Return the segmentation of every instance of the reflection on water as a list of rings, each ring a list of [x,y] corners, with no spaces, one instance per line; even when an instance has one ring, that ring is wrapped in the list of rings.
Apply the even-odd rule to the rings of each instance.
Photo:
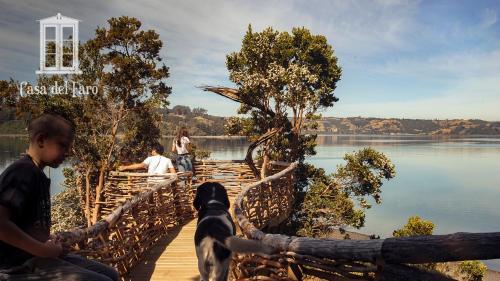
[[[320,136],[318,140],[317,154],[308,161],[331,172],[337,165],[343,163],[343,155],[366,146],[371,146],[387,155],[396,166],[397,176],[390,181],[385,182],[382,188],[382,204],[373,206],[366,214],[366,226],[359,231],[388,238],[392,235],[392,231],[404,225],[409,216],[418,215],[436,224],[435,234],[441,234],[459,232],[495,232],[500,230],[500,205],[498,201],[500,194],[500,138],[474,138],[411,136]],[[485,261],[490,268],[500,270],[500,261]]]
[[[439,234],[459,232],[487,232],[500,231],[500,205],[497,201],[500,197],[500,138],[473,137],[411,136],[368,136],[337,135],[318,137],[317,155],[307,160],[311,163],[332,172],[338,164],[342,164],[344,154],[367,146],[371,146],[387,155],[396,166],[397,175],[393,180],[383,183],[382,205],[375,205],[367,211],[366,224],[360,231],[369,234],[375,234],[385,237],[391,236],[393,230],[402,227],[410,216],[417,215],[434,222],[437,226],[434,233]],[[211,150],[213,159],[244,159],[248,143],[243,139],[196,138],[192,140],[201,148]],[[0,172],[10,163],[15,160],[26,147],[26,139],[0,137]],[[53,194],[59,191],[57,184],[63,180],[60,169],[51,169]],[[164,139],[163,143],[168,151],[171,146],[172,139]],[[489,260],[488,265],[499,270],[500,264]]]

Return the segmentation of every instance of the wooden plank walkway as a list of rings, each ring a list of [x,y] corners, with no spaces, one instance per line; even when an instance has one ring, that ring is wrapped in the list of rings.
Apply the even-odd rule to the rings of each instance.
[[[170,235],[160,240],[146,255],[143,261],[133,268],[129,276],[129,280],[138,281],[148,280],[155,281],[198,281],[200,278],[198,271],[194,242],[194,235],[196,228],[197,219],[194,219],[186,224],[172,231]]]
[[[132,269],[127,280],[136,281],[195,281],[200,280],[194,242],[194,236],[196,229],[197,218],[195,218],[185,224],[177,228],[172,230],[168,236],[162,239],[149,251],[145,255],[144,259]],[[231,206],[229,210],[233,210],[233,203],[237,195],[242,189],[238,187],[235,187],[227,189]]]

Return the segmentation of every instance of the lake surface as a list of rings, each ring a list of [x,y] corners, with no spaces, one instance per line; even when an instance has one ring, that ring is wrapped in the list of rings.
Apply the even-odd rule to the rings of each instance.
[[[382,187],[382,204],[373,206],[366,214],[366,226],[360,232],[379,235],[384,238],[391,236],[393,230],[402,227],[410,216],[418,215],[425,219],[430,220],[436,225],[434,234],[444,234],[458,232],[500,232],[500,137],[443,137],[421,136],[350,136],[336,135],[318,137],[317,155],[309,158],[307,161],[330,172],[334,171],[337,165],[344,163],[343,154],[370,146],[386,154],[396,166],[396,177],[389,181],[385,181]],[[213,159],[244,159],[248,143],[242,139],[216,139],[196,138],[192,140],[200,147],[211,151]],[[26,149],[26,140],[21,138],[0,137],[0,173]],[[60,189],[59,185],[63,180],[61,168],[47,170],[52,180],[52,193],[57,193]],[[500,262],[489,261],[487,266],[500,271]],[[171,140],[165,139],[164,144],[168,149]]]

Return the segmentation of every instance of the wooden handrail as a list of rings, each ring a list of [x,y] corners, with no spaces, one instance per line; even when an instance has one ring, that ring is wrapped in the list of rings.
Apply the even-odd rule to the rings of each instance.
[[[54,235],[56,239],[62,242],[63,246],[68,247],[89,238],[95,238],[109,228],[114,226],[124,213],[136,207],[154,193],[167,186],[169,186],[177,180],[177,176],[175,174],[173,178],[157,183],[150,189],[138,194],[113,210],[113,212],[108,215],[103,219],[99,221],[95,224],[89,227],[83,228],[78,228],[63,232],[59,232]]]
[[[288,218],[292,210],[294,187],[294,173],[299,163],[271,162],[275,169],[284,169],[257,182],[251,176],[251,170],[241,161],[216,161],[210,160],[199,163],[199,181],[216,180],[224,181],[233,192],[241,189],[234,203],[234,214],[243,234],[252,239],[256,239],[281,251],[280,255],[264,257],[236,255],[235,272],[241,267],[258,264],[253,271],[247,269],[240,271],[259,275],[264,265],[272,274],[265,280],[289,280],[289,275],[296,266],[303,267],[302,272],[327,279],[336,276],[342,276],[353,279],[374,280],[376,274],[382,274],[386,277],[405,270],[415,274],[417,269],[393,264],[438,262],[477,259],[489,259],[500,258],[500,232],[492,233],[465,233],[356,241],[352,240],[318,239],[265,233],[261,229],[277,226]],[[111,172],[109,181],[112,185],[107,188],[106,202],[101,202],[107,215],[90,227],[54,234],[67,247],[71,246],[78,253],[100,260],[116,267],[123,274],[138,262],[144,252],[153,246],[156,241],[185,219],[193,218],[191,172],[157,175],[149,175],[142,173]],[[427,273],[422,273],[426,280],[445,280],[440,277]],[[166,176],[160,182],[148,180],[159,176]]]
[[[159,175],[140,173],[129,173],[116,172],[110,173],[106,183],[105,195],[106,202],[99,202],[105,215],[102,219],[92,226],[54,234],[55,238],[59,240],[66,249],[116,267],[123,277],[142,257],[145,252],[153,246],[158,239],[168,234],[171,229],[194,217],[194,208],[192,207],[193,193],[191,181],[192,172],[185,172],[173,174],[167,174],[165,178],[158,179]]]
[[[328,275],[333,276],[341,275],[350,278],[354,278],[350,271],[356,271],[352,268],[365,268],[364,272],[372,271],[380,264],[414,264],[451,261],[496,259],[500,257],[500,232],[488,233],[458,233],[446,235],[433,235],[367,240],[352,240],[320,239],[305,237],[298,237],[279,234],[269,234],[262,231],[262,227],[270,226],[267,222],[275,219],[270,216],[264,217],[255,215],[270,213],[271,209],[267,203],[261,205],[254,203],[250,206],[251,210],[246,209],[246,205],[250,198],[256,198],[255,194],[264,193],[263,198],[279,198],[272,189],[281,187],[279,182],[286,176],[292,174],[298,163],[292,163],[285,169],[258,182],[245,186],[237,198],[234,205],[234,214],[243,233],[249,238],[259,240],[285,254],[285,258],[290,262],[308,267],[308,272],[319,272],[322,278]],[[339,266],[337,260],[350,261],[351,265],[343,268]],[[429,280],[443,280],[442,276],[425,274]],[[395,267],[386,266],[388,274],[394,272]],[[245,263],[245,258],[240,257],[236,262]],[[284,213],[280,217],[287,217],[290,213]],[[361,264],[358,262],[367,262],[374,265]],[[272,278],[268,280],[282,280],[279,278]],[[367,274],[366,280],[371,280]],[[283,213],[290,210],[283,209]],[[250,270],[242,270],[243,273]]]
[[[183,176],[191,176],[194,174],[191,172],[181,172],[171,173],[157,174],[153,174],[137,172],[124,172],[114,171],[110,171],[109,174],[111,176],[124,176],[143,177],[158,177],[165,176],[163,177]]]

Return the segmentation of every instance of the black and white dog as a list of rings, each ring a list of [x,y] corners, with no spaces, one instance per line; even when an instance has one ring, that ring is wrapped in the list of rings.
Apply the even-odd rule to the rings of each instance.
[[[235,236],[236,232],[235,225],[228,211],[230,204],[227,193],[223,185],[215,182],[206,182],[199,186],[196,193],[195,199],[193,204],[198,213],[198,219],[197,228],[195,234],[195,244],[198,264],[201,280],[206,281],[210,280],[223,281],[227,280],[231,256],[231,252],[248,253],[257,253],[270,254],[274,253],[274,249],[255,240],[242,239]]]

